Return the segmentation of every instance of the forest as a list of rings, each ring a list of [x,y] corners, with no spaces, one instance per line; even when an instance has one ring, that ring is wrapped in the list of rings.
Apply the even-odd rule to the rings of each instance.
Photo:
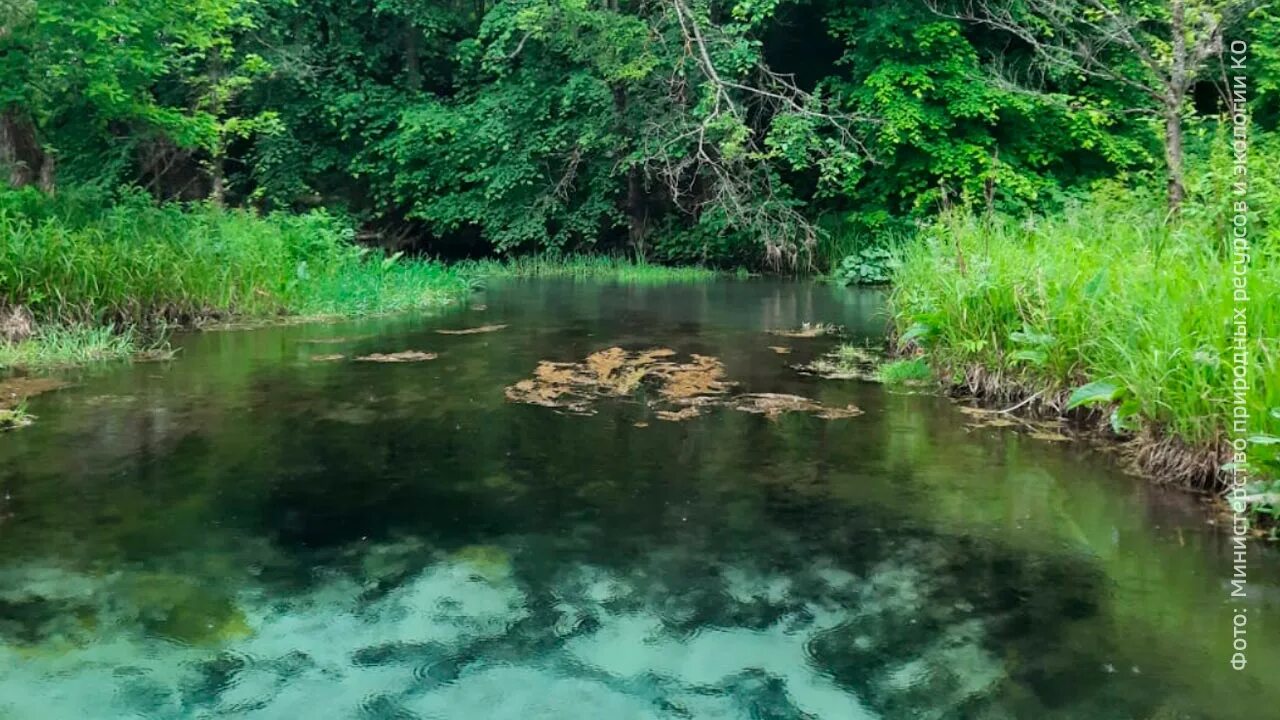
[[[1106,0],[1048,0],[866,3],[817,0],[588,2],[584,1],[299,3],[281,0],[78,2],[7,0],[0,38],[4,69],[2,155],[12,185],[109,205],[136,191],[154,199],[296,214],[321,209],[356,231],[360,242],[451,258],[517,253],[621,252],[660,262],[792,271],[832,271],[844,257],[861,254],[874,266],[875,252],[914,238],[921,224],[952,208],[1013,216],[1056,212],[1110,180],[1147,201],[1214,209],[1214,153],[1229,155],[1230,46],[1250,47],[1247,72],[1252,152],[1265,166],[1278,116],[1274,5],[1246,0],[1107,4]]]

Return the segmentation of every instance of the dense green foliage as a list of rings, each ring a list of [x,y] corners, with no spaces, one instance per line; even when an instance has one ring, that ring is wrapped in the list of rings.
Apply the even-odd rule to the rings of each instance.
[[[940,210],[959,206],[997,212],[1051,211],[1115,172],[1163,171],[1161,105],[1141,89],[1159,81],[1168,15],[1166,3],[1118,7],[1138,20],[1156,63],[1147,69],[1128,52],[1108,51],[1096,59],[1111,75],[1044,62],[1036,48],[1056,35],[1039,2],[1007,4],[1025,34],[958,17],[971,4],[809,0],[532,0],[465,2],[236,0],[92,2],[5,0],[7,16],[0,28],[0,106],[10,139],[6,160],[49,184],[139,184],[161,198],[205,199],[269,210],[303,211],[320,205],[354,218],[364,241],[457,257],[499,253],[617,251],[665,262],[834,269],[847,256],[858,256],[843,276],[854,281],[881,280],[883,251]],[[1251,70],[1259,133],[1275,128],[1277,102],[1274,3],[1258,2],[1248,23],[1214,0],[1195,0],[1191,11],[1230,22],[1225,37],[1254,39]],[[1174,113],[1188,122],[1223,111],[1208,74],[1186,74],[1192,90]]]

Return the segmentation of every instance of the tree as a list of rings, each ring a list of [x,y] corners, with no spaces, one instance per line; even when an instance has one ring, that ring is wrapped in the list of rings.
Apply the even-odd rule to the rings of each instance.
[[[185,93],[163,94],[160,86],[167,81],[180,85],[189,58],[212,47],[231,30],[243,0],[195,0],[183,3],[155,0],[2,0],[5,12],[0,31],[0,162],[10,165],[9,183],[19,185],[35,182],[52,190],[54,157],[98,173],[132,162],[128,154],[147,133],[159,133],[183,147],[209,147],[217,133],[216,118],[196,107]],[[102,155],[62,150],[91,147]]]
[[[956,9],[930,0],[935,11],[1004,32],[1028,46],[1049,72],[1091,78],[1134,88],[1146,102],[1129,110],[1153,114],[1161,121],[1168,183],[1168,207],[1176,212],[1185,196],[1184,177],[1183,121],[1192,87],[1208,75],[1212,59],[1222,54],[1224,34],[1243,17],[1249,6],[1248,0],[1171,0],[1167,2],[1131,2],[1124,0],[964,0]]]
[[[21,187],[35,183],[47,191],[52,189],[54,164],[53,159],[44,152],[39,142],[33,121],[29,113],[20,103],[16,88],[6,86],[0,100],[0,169],[7,170],[8,182],[13,187]],[[0,69],[14,73],[25,50],[20,39],[35,18],[35,0],[0,0]]]
[[[501,251],[519,247],[560,249],[593,243],[624,227],[632,252],[644,256],[651,225],[680,216],[714,234],[732,233],[759,248],[763,257],[774,266],[804,266],[817,233],[782,174],[788,168],[817,168],[830,183],[856,171],[863,159],[859,137],[861,120],[832,110],[825,98],[800,89],[791,77],[770,70],[755,31],[770,18],[777,2],[740,2],[733,5],[685,0],[591,3],[580,0],[528,0],[499,4],[487,12],[476,38],[457,43],[459,85],[452,96],[429,95],[403,109],[395,123],[396,130],[377,143],[366,167],[382,179],[375,184],[393,191],[392,202],[409,204],[408,216],[425,221],[438,233],[459,233],[475,227]]]

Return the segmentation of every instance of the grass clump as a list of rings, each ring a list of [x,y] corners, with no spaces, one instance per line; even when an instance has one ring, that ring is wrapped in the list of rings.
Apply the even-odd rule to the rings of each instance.
[[[67,326],[46,325],[41,327],[31,337],[15,342],[0,342],[0,368],[22,367],[27,368],[43,368],[86,364],[130,357],[138,351],[135,332],[128,328],[118,332],[108,326],[71,325]]]
[[[35,417],[28,412],[25,403],[20,403],[16,406],[11,408],[4,408],[0,407],[0,432],[26,427],[34,422]]]
[[[1229,193],[1219,192],[1209,175],[1180,218],[1170,221],[1163,203],[1153,194],[1110,187],[1052,217],[1021,220],[954,215],[937,222],[926,234],[926,240],[903,251],[892,297],[893,318],[902,343],[922,347],[932,363],[956,374],[978,368],[1008,384],[1041,389],[1044,396],[1076,390],[1073,404],[1097,403],[1109,409],[1113,429],[1178,440],[1201,451],[1201,463],[1166,468],[1205,487],[1214,486],[1231,415],[1233,312],[1231,250],[1228,244]],[[1248,324],[1249,411],[1257,433],[1274,436],[1280,415],[1280,340],[1280,302],[1280,243],[1276,218],[1255,213],[1251,218]],[[1261,186],[1271,201],[1257,200],[1257,207],[1280,207],[1280,194]]]
[[[889,361],[879,366],[877,373],[879,380],[888,385],[906,386],[926,384],[933,381],[934,377],[933,372],[927,361],[922,358],[909,358]]]
[[[289,315],[364,315],[440,305],[469,292],[472,283],[458,272],[434,261],[383,255],[353,244],[351,229],[334,216],[320,211],[299,215],[266,215],[205,205],[157,205],[141,194],[127,193],[111,200],[71,189],[54,198],[30,190],[0,194],[0,308],[17,308],[34,320],[37,329],[0,344],[0,366],[51,364],[129,354],[130,333],[224,318],[259,319]],[[102,328],[115,328],[115,338]]]
[[[720,276],[719,271],[697,266],[666,266],[614,256],[564,255],[531,255],[499,260],[490,259],[460,263],[456,267],[465,274],[478,277],[507,278],[567,278],[581,280],[605,280],[628,283],[653,284],[676,282],[694,282],[710,280]]]

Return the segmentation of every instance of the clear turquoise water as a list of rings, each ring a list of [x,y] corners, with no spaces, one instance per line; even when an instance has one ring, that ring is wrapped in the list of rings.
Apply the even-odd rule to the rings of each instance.
[[[32,401],[38,424],[0,437],[0,719],[106,718],[753,719],[960,718],[1262,718],[1280,704],[1277,555],[1253,545],[1248,600],[1228,601],[1229,545],[1195,501],[1119,474],[1113,458],[1087,446],[1036,440],[1015,428],[977,428],[945,398],[890,393],[877,385],[805,378],[787,367],[829,349],[834,339],[783,339],[766,332],[810,322],[839,323],[857,340],[880,333],[879,295],[806,284],[728,281],[657,288],[550,282],[502,284],[474,298],[488,307],[440,315],[209,333],[182,338],[178,361],[83,372],[71,387]],[[502,388],[529,375],[540,360],[574,361],[613,345],[715,355],[744,391],[797,393],[835,405],[857,403],[867,414],[840,421],[791,414],[776,421],[723,408],[683,423],[658,422],[639,401],[609,400],[590,418],[505,401]],[[1250,666],[1242,673],[1228,668],[1231,609],[1249,609]],[[436,361],[398,365],[350,362],[351,355],[407,349],[438,352]],[[507,322],[500,333],[446,336],[434,330]]]

